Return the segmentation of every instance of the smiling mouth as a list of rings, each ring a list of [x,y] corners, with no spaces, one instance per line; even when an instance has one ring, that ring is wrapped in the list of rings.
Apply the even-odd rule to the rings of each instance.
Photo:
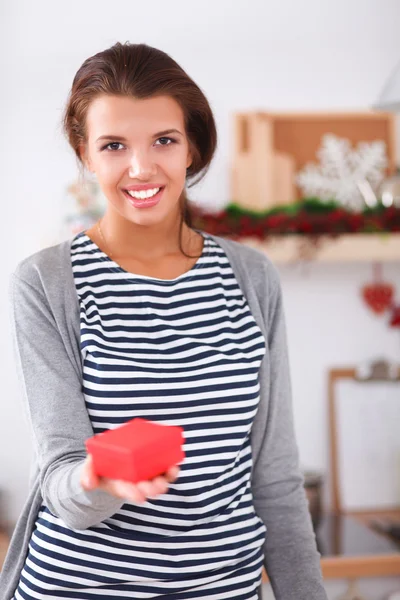
[[[154,188],[151,190],[152,194],[148,196],[144,195],[142,195],[140,191],[135,192],[135,191],[124,189],[123,191],[131,198],[135,200],[142,201],[149,201],[156,196],[163,190],[165,186],[161,186],[161,187]],[[148,191],[150,190],[146,190],[146,192]]]
[[[142,207],[150,207],[156,205],[159,201],[165,188],[165,186],[158,188],[153,188],[159,190],[151,196],[143,198],[133,196],[125,189],[122,190],[124,194],[127,198],[129,200],[130,204],[137,208]]]

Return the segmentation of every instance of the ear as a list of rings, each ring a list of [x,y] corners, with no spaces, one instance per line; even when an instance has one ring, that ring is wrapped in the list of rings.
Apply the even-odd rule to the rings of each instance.
[[[88,171],[93,172],[92,164],[88,153],[85,144],[81,143],[83,144],[80,144],[78,150],[80,158],[85,167]]]
[[[191,153],[189,149],[188,152],[186,164],[186,168],[189,168],[191,165],[193,161],[192,153]]]

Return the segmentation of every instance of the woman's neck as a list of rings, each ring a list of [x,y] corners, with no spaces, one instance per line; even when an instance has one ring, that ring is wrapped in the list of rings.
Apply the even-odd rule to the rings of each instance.
[[[201,252],[203,241],[202,236],[191,229],[183,222],[181,234],[180,232],[179,222],[168,225],[163,224],[154,227],[137,225],[125,220],[111,218],[106,214],[99,222],[86,232],[88,236],[100,246],[116,260],[126,260],[132,258],[144,262],[153,262],[168,257],[183,255],[181,247],[185,253],[192,255]]]

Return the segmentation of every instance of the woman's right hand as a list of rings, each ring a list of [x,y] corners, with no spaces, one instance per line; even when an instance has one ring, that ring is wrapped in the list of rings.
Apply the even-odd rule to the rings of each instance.
[[[110,479],[96,474],[93,467],[92,457],[89,453],[84,462],[81,473],[80,481],[82,488],[86,491],[97,489],[101,489],[116,497],[138,503],[146,502],[148,498],[154,498],[168,491],[169,484],[175,481],[179,475],[180,468],[175,466],[168,470],[164,475],[156,477],[152,480],[133,483],[127,481]]]

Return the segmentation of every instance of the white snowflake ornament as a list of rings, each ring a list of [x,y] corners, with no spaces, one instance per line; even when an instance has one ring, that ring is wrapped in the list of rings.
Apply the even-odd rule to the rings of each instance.
[[[353,150],[349,140],[330,134],[325,134],[322,139],[322,144],[317,154],[321,164],[308,164],[296,175],[296,181],[305,196],[314,196],[324,200],[330,200],[335,199],[352,210],[361,210],[365,205],[365,201],[359,186],[367,181],[375,191],[385,176],[385,170],[387,163],[385,142],[379,140],[372,142],[362,142]]]

